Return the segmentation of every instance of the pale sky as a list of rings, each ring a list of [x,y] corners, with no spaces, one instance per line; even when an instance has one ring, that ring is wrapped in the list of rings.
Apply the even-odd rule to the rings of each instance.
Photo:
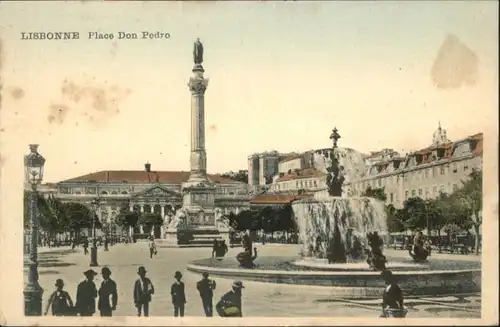
[[[28,143],[37,143],[46,159],[45,180],[53,182],[100,170],[141,170],[145,162],[150,161],[153,170],[189,170],[190,92],[186,84],[191,76],[193,42],[198,36],[204,44],[205,76],[210,79],[205,100],[206,141],[209,173],[247,169],[247,156],[254,152],[276,149],[280,151],[302,151],[330,146],[329,134],[335,125],[342,136],[339,145],[365,152],[386,148],[410,150],[428,146],[439,119],[452,141],[479,132],[496,133],[498,108],[498,3],[493,1],[365,2],[264,3],[260,2],[133,3],[25,2],[4,2],[0,4],[2,48],[2,83],[1,138],[2,162],[22,166],[22,156],[28,152]],[[431,76],[431,69],[446,36],[452,34],[478,57],[478,76],[474,84],[445,89],[436,87]],[[171,33],[168,40],[88,40],[87,33],[94,31],[109,33],[145,31]],[[20,32],[78,31],[82,39],[65,41],[20,40]],[[50,120],[53,108],[64,109],[65,114]],[[74,97],[80,90],[81,98]]]

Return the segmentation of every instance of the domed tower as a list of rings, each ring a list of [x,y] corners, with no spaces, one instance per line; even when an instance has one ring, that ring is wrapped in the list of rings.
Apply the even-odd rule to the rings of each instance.
[[[432,146],[436,146],[442,144],[450,143],[451,142],[447,137],[447,131],[441,127],[441,125],[439,121],[438,123],[438,127],[436,131],[433,134]]]

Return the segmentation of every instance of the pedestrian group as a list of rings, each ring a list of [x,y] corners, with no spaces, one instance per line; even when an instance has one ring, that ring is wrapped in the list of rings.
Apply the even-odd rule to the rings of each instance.
[[[118,301],[117,283],[110,278],[112,272],[107,266],[101,269],[103,280],[98,290],[94,282],[94,277],[99,274],[91,269],[84,272],[85,279],[77,285],[76,301],[75,305],[67,291],[63,290],[64,284],[63,279],[57,279],[55,284],[56,290],[51,294],[45,312],[46,316],[50,308],[53,316],[93,316],[96,312],[96,298],[97,300],[97,309],[102,317],[111,317],[116,309]],[[144,267],[140,266],[137,273],[140,277],[134,282],[133,295],[134,305],[137,310],[137,316],[149,317],[149,305],[155,292],[153,284],[146,275],[147,271]],[[232,286],[232,290],[224,294],[216,306],[217,313],[222,317],[242,317],[242,291],[244,287],[241,281],[235,281]],[[180,271],[176,271],[170,293],[175,317],[184,317],[186,300],[185,285]],[[213,317],[213,298],[217,283],[209,278],[209,274],[205,272],[201,280],[196,283],[206,317]]]

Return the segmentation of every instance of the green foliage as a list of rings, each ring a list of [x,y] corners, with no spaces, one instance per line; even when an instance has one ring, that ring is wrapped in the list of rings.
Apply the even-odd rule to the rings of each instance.
[[[236,181],[242,182],[247,184],[248,182],[248,172],[245,170],[239,170],[238,173],[232,173],[232,172],[221,174],[222,177],[229,178]]]
[[[237,214],[231,212],[227,217],[230,227],[237,231],[252,230],[263,230],[267,233],[272,233],[278,231],[291,231],[296,229],[296,226],[292,216],[292,210],[290,205],[286,205],[281,207],[259,207],[242,211]]]
[[[370,186],[365,190],[367,191],[363,192],[362,196],[367,197],[375,198],[380,200],[384,202],[387,200],[387,196],[385,193],[384,188],[376,188],[372,189]]]
[[[413,197],[408,199],[404,202],[404,206],[401,214],[403,218],[404,224],[406,229],[416,230],[425,228],[427,226],[427,222],[429,218],[427,214],[427,203],[422,199],[418,197]]]
[[[80,203],[70,202],[63,204],[63,209],[67,218],[69,223],[68,225],[69,229],[74,231],[78,231],[83,228],[91,228],[93,225],[93,220],[95,219],[96,228],[99,228],[101,225],[99,220],[95,213],[90,209],[86,206]]]
[[[120,209],[120,211],[116,219],[116,224],[121,227],[128,227],[126,228],[138,226],[137,225],[139,220],[139,213],[135,211],[130,211],[128,206],[125,206]]]
[[[404,219],[403,215],[402,214],[402,210],[398,209],[397,209],[391,204],[390,204],[386,206],[387,221],[387,225],[389,232],[401,232],[405,230]]]

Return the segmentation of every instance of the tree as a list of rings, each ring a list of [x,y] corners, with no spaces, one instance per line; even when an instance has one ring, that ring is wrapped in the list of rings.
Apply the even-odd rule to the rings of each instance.
[[[482,170],[473,169],[467,180],[462,182],[462,187],[453,193],[452,196],[456,201],[457,206],[461,212],[467,216],[465,225],[472,225],[475,235],[475,250],[476,254],[479,254],[480,237],[480,228],[482,224]]]
[[[87,207],[80,203],[71,202],[63,204],[62,209],[68,221],[68,228],[75,233],[75,236],[79,236],[82,228],[92,228],[94,220],[95,218],[95,224],[96,228],[99,228],[101,224],[96,214]]]
[[[149,233],[152,229],[154,227],[160,226],[163,224],[163,220],[160,213],[145,213],[141,215],[140,214],[139,220],[138,218],[139,224],[143,225],[143,227],[146,233]]]
[[[390,204],[386,206],[387,221],[387,225],[389,232],[401,232],[405,230],[405,227],[403,219],[402,210],[400,209],[395,208],[392,204]]]
[[[266,233],[270,233],[273,240],[274,236],[274,232],[279,229],[279,219],[280,219],[278,210],[268,206],[254,210],[258,212],[258,219],[260,218],[262,230]]]
[[[248,171],[246,170],[239,170],[238,173],[230,172],[225,173],[221,174],[222,177],[229,178],[236,181],[242,182],[247,184],[248,182]]]
[[[404,222],[405,228],[413,230],[418,229],[423,229],[427,226],[428,222],[427,207],[426,202],[422,199],[418,197],[413,197],[408,199],[404,202],[404,206],[402,210],[401,216]]]
[[[139,220],[139,215],[140,214],[135,211],[131,211],[127,208],[129,207],[123,206],[120,210],[120,211],[116,219],[116,224],[121,227],[123,228],[127,228],[129,230],[134,227],[138,225],[137,224]],[[133,235],[128,235],[131,236]]]
[[[362,196],[367,197],[375,198],[380,200],[384,202],[387,200],[387,196],[385,193],[384,188],[376,188],[372,189],[370,186],[363,192]]]

